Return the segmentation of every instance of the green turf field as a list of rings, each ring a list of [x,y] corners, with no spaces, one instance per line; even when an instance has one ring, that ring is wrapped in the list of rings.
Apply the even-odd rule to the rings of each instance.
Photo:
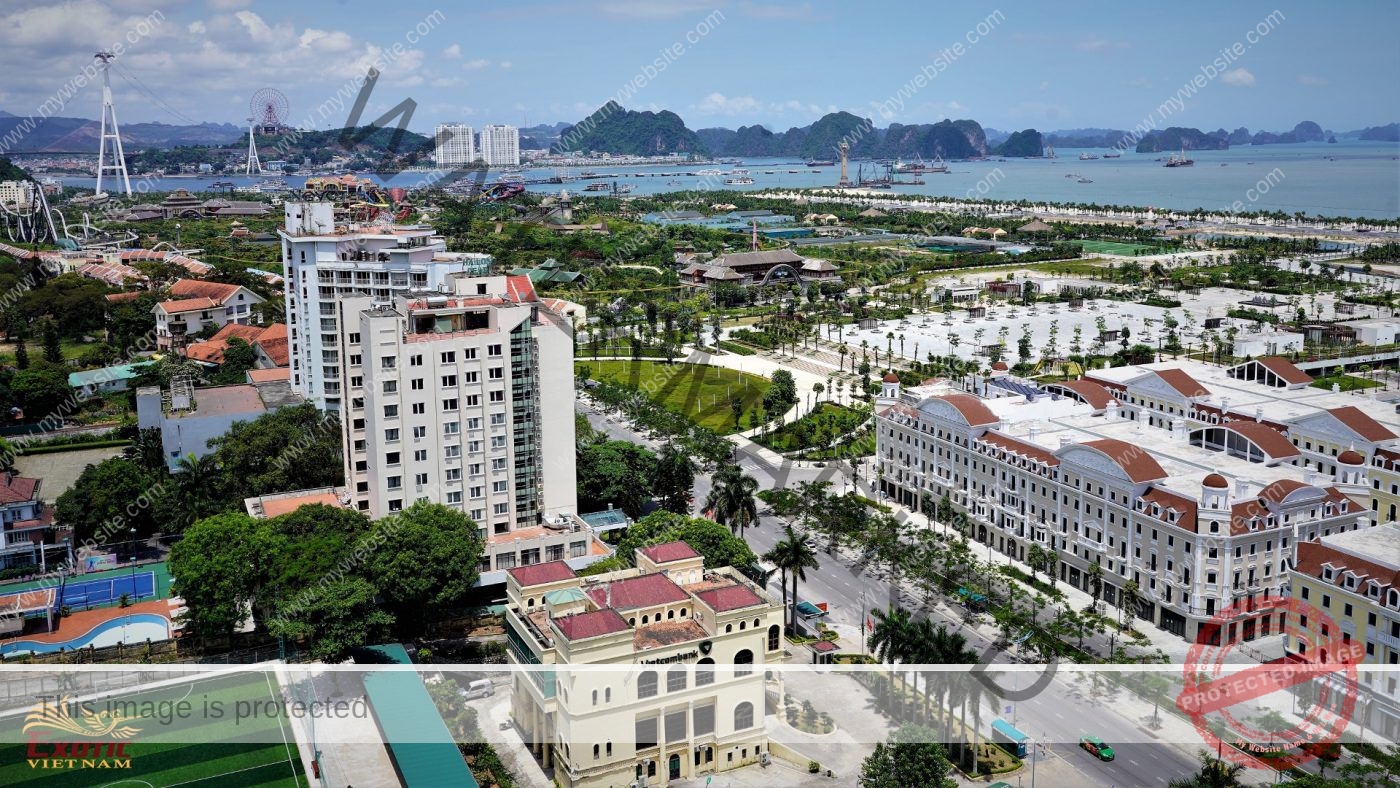
[[[593,379],[606,380],[650,392],[653,401],[697,421],[703,426],[720,434],[726,434],[735,431],[734,417],[729,405],[730,399],[739,399],[743,405],[741,420],[744,428],[748,425],[747,414],[758,407],[769,384],[768,380],[759,376],[714,366],[682,363],[668,364],[650,361],[594,361],[579,359],[575,368],[587,366]]]
[[[134,703],[138,709],[185,702],[192,713],[165,725],[156,716],[136,717],[124,723],[141,730],[125,741],[130,768],[115,769],[74,768],[70,769],[32,768],[28,763],[23,714],[0,719],[0,786],[14,787],[81,786],[148,786],[162,788],[180,785],[201,788],[304,788],[308,784],[288,720],[274,714],[246,714],[240,721],[235,713],[238,705],[281,698],[272,674],[253,672],[201,679],[146,691],[122,694],[95,702],[98,709],[108,708],[107,703]],[[46,732],[38,747],[49,747],[52,741],[112,741],[111,737],[86,738],[76,734]],[[200,710],[205,703],[226,710],[222,719],[213,719]]]
[[[1076,241],[1086,252],[1130,256],[1160,252],[1160,248],[1145,245],[1097,240]]]

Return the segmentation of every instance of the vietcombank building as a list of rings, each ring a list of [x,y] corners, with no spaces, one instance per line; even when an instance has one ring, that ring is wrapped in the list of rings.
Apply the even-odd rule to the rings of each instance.
[[[764,725],[766,682],[763,664],[782,660],[781,609],[764,591],[732,568],[705,569],[702,557],[684,542],[672,542],[637,550],[636,568],[581,578],[562,560],[509,570],[507,628],[510,662],[521,667],[512,678],[512,716],[544,768],[554,767],[557,781],[565,787],[625,785],[643,776],[653,785],[720,772],[759,761],[768,748]]]

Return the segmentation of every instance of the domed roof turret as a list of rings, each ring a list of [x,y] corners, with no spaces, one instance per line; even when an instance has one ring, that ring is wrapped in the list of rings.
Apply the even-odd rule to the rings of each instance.
[[[1228,481],[1225,477],[1218,473],[1211,473],[1205,477],[1202,483],[1204,487],[1216,489],[1228,489],[1229,485]]]

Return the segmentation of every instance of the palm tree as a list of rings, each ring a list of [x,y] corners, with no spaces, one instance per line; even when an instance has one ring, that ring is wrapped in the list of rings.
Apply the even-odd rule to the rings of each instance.
[[[1096,562],[1089,567],[1087,574],[1089,579],[1090,591],[1093,601],[1093,607],[1097,612],[1103,585],[1103,570],[1101,564]]]
[[[786,581],[791,574],[792,582],[792,605],[790,614],[789,627],[795,633],[796,616],[795,611],[798,598],[798,582],[806,580],[805,569],[819,569],[819,562],[815,552],[806,538],[797,534],[791,524],[785,526],[784,538],[762,557],[782,570],[784,606],[787,610],[788,600]]]
[[[895,664],[902,659],[906,659],[913,652],[912,625],[909,611],[903,608],[890,607],[885,610],[875,609],[870,612],[875,621],[870,640],[870,649],[879,662],[891,664],[890,687],[894,691]],[[898,705],[892,704],[890,709],[897,719],[903,704],[904,675],[902,670],[899,674],[900,680],[900,690]]]
[[[743,529],[757,522],[758,517],[755,496],[758,489],[758,480],[745,474],[738,465],[727,464],[722,466],[713,478],[713,485],[705,500],[704,507],[715,521],[730,527],[733,534],[742,536]]]
[[[199,520],[217,513],[218,509],[210,486],[217,479],[218,467],[212,455],[200,457],[190,454],[180,459],[174,479],[177,520],[173,523],[180,530]]]
[[[1169,788],[1234,788],[1242,785],[1238,778],[1246,769],[1242,764],[1228,763],[1214,757],[1206,750],[1200,750],[1198,756],[1201,767],[1199,773],[1188,778],[1174,780],[1168,783]]]
[[[1127,627],[1131,628],[1133,621],[1140,609],[1142,600],[1142,593],[1137,583],[1130,580],[1124,587],[1120,596],[1120,629],[1124,628],[1124,619],[1126,614]]]

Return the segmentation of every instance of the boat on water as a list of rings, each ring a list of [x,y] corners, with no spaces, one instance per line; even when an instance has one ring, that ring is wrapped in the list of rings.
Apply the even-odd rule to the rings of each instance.
[[[724,185],[750,185],[754,184],[754,180],[750,177],[742,176],[740,177],[735,177],[724,179]]]
[[[613,184],[613,193],[618,194],[630,194],[634,189],[634,185],[630,184]]]
[[[806,167],[821,167],[834,166],[836,162],[833,160],[819,160],[813,159],[805,162]]]
[[[931,163],[925,163],[921,158],[911,163],[904,163],[896,161],[893,166],[893,172],[914,174],[935,173],[949,173],[949,168],[939,156]]]
[[[584,187],[584,192],[600,192],[609,191],[611,187],[607,183],[601,182],[593,182]]]
[[[747,169],[733,169],[729,174],[736,176],[748,176],[751,172]]]
[[[1096,160],[1100,158],[1099,154],[1087,153],[1081,153],[1078,158],[1082,161]]]
[[[1184,153],[1184,146],[1179,154],[1170,154],[1164,163],[1164,167],[1172,168],[1194,166],[1194,160],[1186,157]]]
[[[235,184],[231,181],[216,181],[210,184],[210,188],[215,189],[231,189],[235,187]]]
[[[589,178],[596,177],[597,173],[593,171],[584,170],[579,173],[579,178]]]
[[[1082,184],[1087,183],[1094,183],[1091,179],[1084,177],[1077,178],[1077,182]]]
[[[798,170],[787,170],[788,174],[798,174],[802,171]]]
[[[1122,154],[1119,152],[1109,152],[1104,154],[1103,153],[1103,158],[1107,159],[1114,158],[1112,159],[1121,158]]]
[[[775,170],[765,170],[764,169],[763,174],[767,174],[772,175],[770,174],[775,174]]]

